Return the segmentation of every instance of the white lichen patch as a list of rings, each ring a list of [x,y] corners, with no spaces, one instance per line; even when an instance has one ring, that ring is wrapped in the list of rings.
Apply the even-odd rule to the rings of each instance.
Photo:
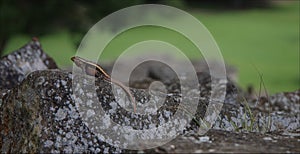
[[[87,118],[90,118],[94,116],[95,115],[95,111],[90,109],[88,110],[87,111],[87,115],[86,113]]]
[[[55,115],[55,119],[58,120],[62,120],[66,118],[67,112],[66,113],[65,109],[63,109],[59,108],[56,113]]]
[[[53,145],[53,141],[49,140],[47,140],[44,142],[44,146],[47,147],[51,147]]]

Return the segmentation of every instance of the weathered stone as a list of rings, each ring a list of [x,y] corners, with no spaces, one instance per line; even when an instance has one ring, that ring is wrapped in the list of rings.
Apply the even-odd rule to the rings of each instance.
[[[92,101],[94,96],[88,91],[83,91],[84,87],[77,88],[76,84],[72,86],[72,80],[80,81],[84,81],[84,86],[89,86],[93,83],[81,76],[75,76],[68,72],[63,72],[59,70],[53,70],[51,71],[36,71],[30,74],[16,87],[11,90],[3,99],[3,103],[0,112],[1,123],[0,130],[2,137],[0,143],[2,152],[122,152],[122,150],[107,143],[100,139],[98,134],[94,132],[86,125],[78,107],[78,103],[87,104],[84,100],[78,101],[78,95]],[[157,114],[151,114],[147,116],[136,115],[121,108],[119,104],[113,96],[111,86],[109,82],[96,79],[95,83],[97,92],[96,96],[104,110],[108,112],[108,118],[121,125],[126,125],[138,129],[149,129],[151,123],[156,123],[156,125],[163,123],[159,117],[170,111],[169,116],[172,116],[172,112],[180,109],[176,108],[176,98],[168,97],[166,101],[168,106],[174,106],[171,109],[166,106],[158,109]],[[223,130],[227,130],[236,131],[236,129],[242,129],[247,132],[247,128],[243,128],[243,121],[249,126],[251,118],[243,106],[236,104],[225,103],[222,109],[220,116],[213,128]],[[139,103],[143,104],[147,103],[149,95],[145,90],[132,90]],[[205,97],[199,104],[195,118],[197,120],[204,115],[208,101]],[[185,131],[197,135],[197,131],[202,122],[196,123],[193,121]],[[296,125],[292,130],[299,127],[299,122],[294,124]],[[171,117],[165,116],[162,118],[166,121]],[[286,123],[283,128],[287,128],[290,124]],[[255,117],[255,123],[260,119]],[[117,104],[117,109],[112,106]],[[91,108],[96,112],[96,108]],[[269,120],[264,120],[264,124]],[[233,121],[236,125],[231,125]],[[151,116],[152,122],[148,117]],[[267,114],[262,116],[266,118]],[[249,131],[258,131],[254,129]],[[297,120],[298,116],[293,119]]]
[[[266,112],[270,112],[278,111],[285,112],[289,113],[296,114],[300,112],[300,89],[293,92],[283,92],[273,95],[268,98],[264,96],[259,98],[260,99],[255,99],[249,100],[251,106],[254,107],[258,108],[261,111]]]
[[[119,125],[138,130],[153,128],[168,122],[177,111],[183,116],[193,116],[178,137],[168,144],[141,152],[280,152],[300,152],[298,147],[300,126],[299,121],[299,90],[295,92],[275,94],[268,99],[263,97],[257,100],[245,100],[236,85],[230,81],[217,80],[213,83],[219,87],[226,86],[226,93],[225,100],[210,99],[212,77],[207,73],[197,73],[200,93],[195,89],[189,89],[189,85],[184,86],[180,84],[171,69],[161,66],[158,70],[152,65],[139,70],[146,73],[140,73],[144,78],[131,81],[135,88],[148,88],[152,81],[159,80],[165,84],[167,91],[153,91],[145,89],[131,89],[137,104],[137,113],[130,112],[132,108],[129,100],[127,100],[126,95],[120,88],[112,89],[111,83],[100,79],[90,80],[93,78],[59,70],[46,70],[57,68],[53,60],[42,51],[39,41],[34,40],[25,46],[0,60],[0,93],[0,133],[1,137],[0,142],[1,152],[55,153],[62,152],[68,153],[75,152],[109,153],[136,152],[122,149],[115,144],[105,142],[114,139],[102,137],[108,135],[97,131],[97,127],[107,127],[109,131],[114,132],[111,127],[110,120]],[[180,88],[187,89],[190,97],[200,95],[198,106],[191,106],[197,110],[196,115],[190,115],[184,110],[185,106],[178,105],[183,98]],[[206,129],[208,123],[202,120],[210,103],[213,109],[222,109],[211,129],[204,135],[199,135],[199,128]],[[220,90],[214,95],[221,95],[224,91]],[[100,112],[104,112],[105,116],[101,116]],[[113,135],[122,136],[122,134],[111,134]],[[162,136],[167,132],[160,132]],[[171,128],[175,125],[167,125]],[[184,80],[189,80],[189,76]],[[156,104],[151,107],[151,103]],[[86,113],[83,109],[88,109]],[[91,117],[96,117],[90,121]],[[180,121],[182,119],[172,119]],[[266,132],[270,134],[260,134]],[[100,107],[104,110],[99,111]]]
[[[299,142],[299,137],[282,135],[269,133],[265,134],[257,133],[252,133],[244,132],[240,133],[228,131],[215,130],[211,129],[204,135],[192,134],[188,134],[180,136],[168,143],[162,146],[153,149],[147,150],[142,151],[148,153],[267,153],[300,153]]]
[[[115,148],[100,140],[90,131],[88,127],[83,124],[78,111],[72,98],[72,74],[66,72],[56,71],[37,71],[30,74],[19,86],[14,88],[3,98],[3,102],[0,113],[1,123],[0,127],[1,137],[0,146],[1,144],[1,152],[10,152],[14,153],[18,152],[43,153],[50,153],[64,152],[68,153],[75,152],[114,152],[120,152],[120,149]]]
[[[47,55],[43,50],[40,43],[37,39],[33,39],[33,40],[19,49],[0,59],[0,92],[4,93],[5,91],[10,89],[14,87],[23,80],[26,76],[28,74],[34,71],[39,70],[52,69],[56,69],[57,67],[55,63],[52,58]]]

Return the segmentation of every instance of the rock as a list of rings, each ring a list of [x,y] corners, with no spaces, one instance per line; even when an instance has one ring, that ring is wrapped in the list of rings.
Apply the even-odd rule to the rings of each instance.
[[[57,68],[56,64],[53,59],[46,54],[41,47],[40,43],[37,39],[33,39],[33,40],[19,49],[0,59],[0,90],[2,93],[14,87],[19,83],[30,73],[37,70],[53,69]]]
[[[205,135],[192,134],[188,134],[180,136],[168,143],[162,146],[147,150],[142,151],[148,153],[202,153],[238,153],[263,153],[267,152],[272,153],[300,153],[299,143],[299,139],[291,136],[284,136],[276,134],[269,134],[253,133],[245,132],[239,133],[228,131],[215,130],[211,129]],[[201,140],[204,137],[209,138],[209,141],[205,142]],[[171,146],[175,146],[175,148],[170,148]]]
[[[130,78],[129,85],[135,87],[137,82],[141,84],[147,80],[157,80],[164,81],[172,79],[177,78],[177,77],[173,69],[163,62],[173,62],[172,64],[182,72],[189,73],[185,67],[182,66],[187,64],[183,61],[178,60],[175,56],[169,54],[165,54],[153,56],[153,55],[142,54],[142,56],[137,56],[133,58],[125,58],[118,61],[118,65],[126,66],[129,65],[137,64],[137,61],[141,61],[145,59],[145,57],[157,57],[153,59],[158,59],[162,60],[161,62],[155,61],[147,61],[140,64],[131,72]],[[208,68],[208,65],[204,58],[200,60],[191,60],[191,64],[193,65],[196,72],[209,73],[210,69],[217,70],[222,64],[217,61],[211,61],[210,64],[211,68]],[[233,66],[225,64],[226,74],[229,80],[233,82],[233,83],[237,83],[238,79],[238,73],[237,69]],[[105,69],[105,71],[111,74],[114,64],[112,63],[104,63],[100,65]],[[127,69],[120,69],[120,67],[114,67],[114,71],[122,74],[126,74]],[[135,88],[141,88],[140,86]],[[123,79],[118,80],[123,81]]]
[[[3,102],[0,113],[1,122],[0,129],[2,138],[0,142],[1,148],[1,152],[8,152],[15,153],[19,152],[26,153],[53,153],[64,152],[69,153],[88,152],[120,152],[121,150],[113,147],[97,138],[81,120],[79,113],[72,98],[72,74],[66,72],[54,71],[36,71],[27,76],[27,77],[18,87],[14,88],[3,98]]]
[[[0,143],[2,152],[69,152],[124,152],[124,151],[105,142],[99,138],[99,134],[95,134],[83,121],[77,103],[85,103],[87,102],[75,101],[79,97],[73,94],[80,94],[84,97],[94,97],[93,95],[89,96],[90,91],[83,91],[75,85],[75,92],[72,88],[72,80],[80,81],[84,81],[86,87],[93,83],[80,76],[75,76],[68,72],[63,72],[59,70],[46,70],[44,71],[36,71],[30,74],[16,87],[11,90],[3,99],[3,103],[1,107],[0,114],[1,121],[0,130],[2,138]],[[220,118],[214,128],[222,130],[235,129],[231,124],[232,117],[236,117],[237,126],[242,126],[243,112],[239,113],[243,108],[226,103],[223,107]],[[149,118],[146,116],[137,116],[124,110],[124,109],[117,107],[115,111],[109,117],[120,125],[127,125],[139,129],[146,129],[150,126],[143,122]],[[115,99],[112,95],[110,82],[96,80],[97,94],[99,100],[104,110],[109,111],[113,108],[111,104],[116,104]],[[161,108],[156,114],[152,115],[152,123],[160,123],[159,116],[172,111],[165,108]],[[147,100],[148,94],[142,90],[133,90],[135,96],[142,103]],[[207,102],[202,100],[198,107],[197,118],[201,117],[205,112]],[[192,131],[186,131],[186,133],[197,132],[197,128],[191,124]],[[168,105],[172,105],[173,99],[167,98]],[[216,125],[221,122],[226,121],[227,125]],[[230,112],[231,116],[229,119],[226,112]],[[168,121],[168,116],[163,118]],[[127,124],[126,118],[129,120]],[[92,98],[87,99],[92,101]],[[175,147],[180,146],[176,144]]]
[[[249,100],[251,106],[254,107],[258,108],[260,111],[267,112],[273,112],[278,111],[285,112],[289,113],[296,114],[300,112],[300,89],[293,92],[284,92],[278,93],[269,97],[270,98],[264,97],[260,97],[259,99],[255,99]]]
[[[19,50],[1,59],[0,64],[1,80],[7,82],[1,82],[2,93],[0,99],[0,142],[1,152],[21,153],[81,153],[85,152],[98,153],[147,152],[151,153],[156,152],[241,152],[249,150],[248,152],[299,152],[298,144],[299,140],[299,91],[287,93],[282,93],[269,97],[272,99],[266,101],[271,109],[253,105],[249,102],[243,100],[238,88],[232,81],[216,80],[215,84],[219,87],[226,86],[226,95],[222,107],[220,100],[210,99],[212,77],[206,72],[197,73],[200,93],[196,90],[179,84],[178,79],[173,77],[171,70],[162,67],[157,70],[147,67],[141,70],[147,72],[144,79],[131,83],[137,87],[143,87],[148,88],[153,80],[162,80],[166,87],[166,91],[153,91],[145,89],[131,89],[137,103],[137,113],[130,112],[132,109],[131,102],[126,98],[126,94],[119,88],[113,89],[111,83],[97,78],[87,77],[83,74],[75,74],[57,69],[54,61],[43,52],[39,43],[35,40]],[[167,123],[176,112],[191,119],[176,139],[169,143],[149,150],[137,151],[122,149],[117,144],[122,141],[117,139],[115,143],[109,143],[114,139],[106,135],[114,135],[121,138],[123,132],[113,126],[112,123],[136,130],[143,130],[153,128]],[[220,108],[221,112],[212,127],[205,136],[199,134],[199,128],[206,128],[210,124],[203,120],[209,103],[215,108]],[[183,98],[180,87],[188,91],[191,100],[194,96],[200,95],[198,106],[191,106],[197,113],[192,117],[179,104]],[[98,127],[104,127],[109,131],[104,133],[97,131]],[[139,136],[132,140],[136,144],[140,143],[136,140],[144,136]],[[219,95],[223,93],[222,89],[214,94]],[[171,119],[181,124],[181,119]],[[157,134],[162,136],[167,132],[163,131]],[[143,134],[150,138],[154,134]],[[175,126],[171,124],[167,128],[174,128]],[[266,132],[270,134],[260,134]],[[189,76],[185,80],[189,80]]]

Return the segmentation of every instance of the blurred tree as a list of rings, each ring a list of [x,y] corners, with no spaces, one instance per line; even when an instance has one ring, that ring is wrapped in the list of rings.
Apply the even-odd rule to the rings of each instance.
[[[0,38],[0,51],[3,51],[6,43],[11,36],[19,33],[24,34],[28,34],[33,36],[40,35],[50,32],[56,28],[53,27],[56,27],[63,23],[70,12],[73,12],[74,8],[69,5],[72,1],[70,0],[61,1],[57,0],[50,1],[28,0],[21,1],[13,0],[2,0],[1,2],[0,23],[1,21]]]
[[[91,26],[105,16],[117,10],[133,5],[147,3],[158,3],[175,6],[175,7],[184,8],[186,2],[191,7],[201,7],[206,5],[204,4],[213,4],[216,6],[222,5],[227,6],[242,7],[247,6],[267,4],[271,0],[200,0],[196,1],[184,0],[126,0],[91,0],[87,1],[83,0],[53,0],[49,1],[33,0],[0,0],[0,55],[10,37],[15,34],[26,34],[32,36],[40,36],[47,33],[48,34],[58,30],[65,29],[69,30],[73,35],[80,36],[75,38],[74,43],[78,44],[80,38],[87,30]],[[120,23],[126,22],[126,19],[120,19]]]
[[[211,9],[239,9],[254,8],[258,8],[256,7],[263,8],[267,8],[271,6],[272,5],[272,1],[275,1],[273,0],[185,0],[186,4],[190,7],[204,8]]]
[[[0,56],[8,40],[12,35],[17,34],[27,34],[31,36],[38,36],[58,30],[65,28],[69,30],[70,32],[83,33],[93,24],[99,20],[103,17],[119,9],[129,6],[142,3],[144,0],[124,0],[120,1],[116,0],[105,1],[91,0],[90,1],[78,0],[73,1],[71,0],[53,0],[49,1],[31,0],[25,0],[21,1],[15,0],[1,0],[0,5]]]

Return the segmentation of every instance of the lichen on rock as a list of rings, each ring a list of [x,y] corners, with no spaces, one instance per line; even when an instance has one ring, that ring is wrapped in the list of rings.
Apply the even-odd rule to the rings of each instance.
[[[3,57],[1,57],[0,62],[0,91],[3,92],[6,90],[10,89],[17,85],[19,83],[30,73],[37,70],[56,69],[57,69],[56,63],[55,63],[53,59],[46,54],[43,50],[39,41],[35,39],[33,39],[33,40],[19,49]]]
[[[153,94],[150,90],[130,88],[137,102],[138,113],[130,112],[130,104],[122,90],[112,88],[112,83],[99,79],[91,80],[83,74],[75,74],[57,69],[55,62],[43,52],[39,42],[35,40],[15,52],[0,59],[0,93],[0,148],[3,153],[15,153],[19,152],[26,153],[86,153],[109,153],[138,152],[124,149],[117,146],[120,140],[115,140],[113,145],[105,141],[112,141],[112,138],[105,138],[105,134],[95,131],[100,127],[106,129],[111,133],[115,131],[112,123],[136,130],[151,129],[166,123],[171,119],[175,112],[179,112],[185,116],[190,116],[179,103],[182,99],[179,80],[170,76],[170,72],[161,68],[157,73],[151,65],[145,74],[151,74],[146,79],[131,83],[136,87],[148,87],[150,83],[156,79],[162,79],[167,91],[157,93],[154,99],[150,99]],[[158,152],[162,149],[166,152],[193,152],[200,147],[207,150],[212,145],[220,148],[216,151],[223,152],[221,148],[227,148],[226,144],[230,145],[231,151],[244,150],[242,146],[238,147],[236,142],[247,144],[246,147],[253,148],[249,151],[265,152],[272,144],[268,142],[271,136],[276,138],[276,147],[281,153],[300,142],[291,135],[299,135],[299,95],[299,91],[287,93],[282,93],[271,96],[269,100],[257,106],[257,100],[241,100],[242,95],[234,82],[217,80],[214,84],[220,86],[226,86],[226,94],[225,99],[222,103],[210,98],[211,92],[212,77],[207,73],[197,73],[199,89],[182,88],[188,89],[189,97],[200,95],[198,106],[192,106],[197,110],[189,122],[181,119],[173,119],[178,124],[186,124],[179,137],[168,144],[141,152]],[[209,103],[216,108],[222,107],[217,119],[208,133],[204,137],[198,133],[199,128],[203,128],[207,124],[203,120]],[[153,133],[144,134],[144,137],[153,137]],[[265,146],[260,149],[256,149],[262,142]],[[167,132],[158,132],[160,138]],[[92,117],[96,117],[96,121],[89,122]],[[274,133],[265,135],[259,134],[263,132]],[[159,95],[166,96],[165,99],[160,99]],[[100,111],[105,113],[104,116],[99,116]],[[123,132],[111,135],[121,136]],[[288,139],[283,135],[291,133]],[[242,136],[246,136],[245,140],[241,141]],[[192,140],[192,148],[188,143]],[[113,89],[118,95],[114,96]],[[169,125],[170,129],[175,125]],[[162,104],[157,103],[163,100]],[[229,142],[224,143],[223,139]],[[133,136],[133,141],[137,140]],[[181,149],[174,148],[179,146]],[[144,112],[148,114],[139,114]],[[299,151],[293,149],[291,151]]]

